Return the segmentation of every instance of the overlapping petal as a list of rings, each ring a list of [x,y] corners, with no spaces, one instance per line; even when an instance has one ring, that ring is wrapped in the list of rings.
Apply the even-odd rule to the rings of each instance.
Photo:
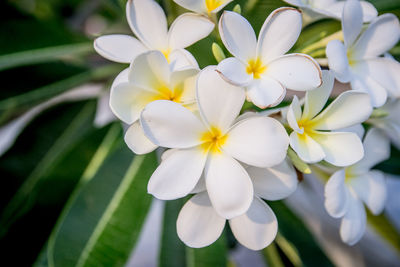
[[[158,198],[164,200],[170,200],[180,198],[185,196],[191,192],[199,180],[204,168],[207,159],[207,155],[197,148],[192,148],[190,149],[186,149],[178,150],[171,154],[160,164],[151,177],[148,184],[148,192]]]
[[[326,155],[320,144],[315,140],[307,134],[303,134],[301,135],[293,131],[290,135],[290,145],[302,160],[308,163],[313,163],[318,162],[324,159]]]
[[[227,82],[239,86],[245,86],[250,84],[253,80],[253,74],[249,74],[246,70],[246,65],[241,61],[236,58],[232,57],[225,59],[218,64],[217,70]]]
[[[386,89],[373,79],[370,75],[359,70],[365,66],[364,62],[360,63],[362,64],[357,64],[357,67],[353,71],[354,73],[352,77],[351,83],[352,89],[361,92],[367,93],[370,97],[371,105],[374,107],[378,107],[382,106],[386,102],[388,93],[387,93]]]
[[[286,53],[294,44],[297,40],[300,34],[302,26],[302,19],[301,12],[297,9],[286,7],[275,9],[265,21],[260,31],[257,47],[257,53],[262,60],[262,61],[267,63],[272,60]]]
[[[218,215],[213,208],[206,192],[203,192],[192,197],[183,207],[178,215],[177,224],[177,233],[180,239],[189,247],[198,248],[207,246],[216,241],[221,234],[224,228],[226,220]]]
[[[197,95],[198,105],[202,116],[210,128],[217,127],[224,134],[231,126],[236,118],[239,114],[245,99],[245,93],[243,89],[230,84],[224,81],[216,71],[214,66],[210,66],[200,72],[197,82]]]
[[[346,47],[351,47],[359,35],[361,31],[363,23],[363,18],[362,9],[359,0],[347,0],[344,6],[342,16],[342,26],[344,41]]]
[[[246,62],[250,59],[254,58],[256,54],[256,47],[257,43],[256,36],[252,27],[248,21],[242,16],[235,12],[225,11],[221,17],[219,23],[219,31],[223,42],[225,46],[229,51],[233,55],[242,61]]]
[[[205,173],[205,178],[207,190],[212,204],[219,215],[227,219],[230,219],[243,214],[247,211],[251,204],[253,199],[253,185],[246,171],[236,160],[229,156],[222,153],[220,154],[214,154],[209,160],[206,166]]]
[[[298,122],[301,118],[302,114],[301,107],[298,100],[297,96],[294,96],[291,104],[288,109],[287,114],[287,120],[290,127],[297,132],[297,133],[302,134],[304,133],[304,129],[301,129],[298,124]]]
[[[269,77],[266,76],[254,81],[247,87],[247,95],[248,99],[252,101],[257,107],[264,109],[268,107],[273,107],[279,104],[283,99],[286,93],[285,87],[279,82]]]
[[[136,154],[140,155],[149,153],[155,150],[158,146],[152,143],[145,135],[140,125],[140,124],[139,120],[137,120],[129,127],[125,134],[124,139],[129,148]]]
[[[94,47],[97,53],[109,60],[121,63],[131,63],[138,55],[147,51],[148,50],[142,43],[132,36],[119,34],[114,34],[112,35],[105,35],[97,38],[94,42]]]
[[[283,126],[274,118],[258,116],[242,120],[233,126],[227,135],[228,135],[226,142],[223,146],[223,150],[227,153],[240,161],[253,166],[262,167],[270,167],[281,163],[285,157],[289,142],[288,136]]]
[[[240,216],[234,218],[229,221],[230,226],[233,234],[240,243],[250,249],[255,250],[259,250],[264,248],[270,244],[275,238],[278,230],[278,225],[277,220],[274,213],[270,207],[264,202],[258,198],[254,198],[254,199],[250,207],[246,213]]]
[[[267,75],[270,77],[272,77],[278,81],[284,86],[288,88],[293,90],[304,91],[312,89],[318,87],[322,84],[322,75],[321,70],[317,62],[312,58],[307,55],[303,54],[289,54],[280,57],[272,61],[268,64],[266,72],[262,75]]]
[[[206,6],[205,1],[199,0],[174,0],[174,2],[183,7],[191,11],[198,13],[205,13],[207,10]]]
[[[327,211],[329,215],[335,218],[339,218],[344,216],[347,211],[348,205],[348,196],[349,192],[345,184],[345,170],[341,169],[333,174],[329,179],[325,186],[324,192],[325,196],[325,200],[324,204]]]
[[[158,100],[148,104],[142,112],[141,117],[141,124],[146,135],[153,143],[163,147],[174,148],[186,148],[195,146],[200,144],[200,140],[201,134],[207,130],[201,121],[190,111],[179,104],[171,101],[163,100]]]
[[[346,49],[342,42],[338,40],[334,40],[329,42],[326,49],[326,53],[328,60],[330,70],[334,73],[336,78],[341,82],[345,83],[350,81],[351,75],[349,67],[349,63]]]
[[[359,241],[363,235],[365,231],[366,227],[366,216],[363,204],[355,195],[354,193],[349,194],[348,205],[348,210],[343,218],[341,222],[340,231],[340,235],[342,240],[349,245],[353,245]]]

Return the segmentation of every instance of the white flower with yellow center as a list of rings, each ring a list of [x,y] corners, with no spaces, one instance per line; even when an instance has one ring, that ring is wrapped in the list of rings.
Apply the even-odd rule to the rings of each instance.
[[[301,8],[301,10],[305,12],[305,15],[309,17],[311,20],[315,20],[326,17],[330,18],[341,19],[344,6],[346,1],[330,0],[283,0],[286,2],[297,7]],[[363,21],[368,22],[375,18],[378,14],[376,8],[370,3],[366,1],[360,1],[361,6],[363,13]]]
[[[94,43],[94,47],[99,54],[110,60],[122,63],[130,63],[140,54],[150,50],[160,50],[174,67],[176,69],[188,66],[196,68],[197,64],[193,57],[185,48],[209,35],[215,26],[207,17],[192,13],[186,13],[178,17],[172,24],[168,31],[166,17],[161,7],[154,0],[128,0],[126,7],[126,14],[129,25],[131,29],[138,39],[128,35],[115,34],[102,36],[96,39]]]
[[[376,107],[382,106],[386,101],[388,95],[394,97],[400,97],[400,65],[397,61],[387,58],[379,57],[396,45],[400,38],[400,26],[398,18],[392,14],[385,14],[380,16],[373,20],[369,26],[363,31],[362,11],[358,0],[348,0],[345,5],[342,18],[342,27],[344,39],[344,44],[338,40],[334,40],[328,43],[326,50],[326,54],[328,59],[329,67],[335,74],[336,79],[344,83],[350,82],[352,89],[369,93],[371,97],[372,105]]]
[[[148,186],[148,192],[160,199],[167,200],[184,197],[192,191],[198,182],[203,172],[207,191],[211,202],[217,213],[222,217],[229,219],[245,213],[248,209],[253,199],[253,186],[249,175],[239,161],[251,166],[264,167],[273,166],[280,163],[284,160],[289,142],[287,133],[284,128],[277,120],[267,117],[253,117],[235,122],[244,103],[245,97],[243,89],[225,82],[215,70],[215,67],[207,67],[198,76],[196,93],[200,118],[181,105],[170,101],[156,101],[147,105],[141,116],[141,124],[147,137],[154,143],[159,146],[176,149],[159,166],[150,179]]]
[[[370,97],[365,93],[353,91],[348,91],[341,94],[327,107],[321,111],[325,105],[333,88],[334,80],[333,75],[328,71],[323,71],[323,85],[319,88],[307,92],[305,98],[304,110],[302,111],[297,97],[295,97],[287,112],[287,119],[289,126],[294,130],[290,135],[290,145],[302,160],[308,163],[315,163],[324,160],[336,166],[347,166],[353,164],[361,159],[364,153],[362,144],[360,139],[355,133],[345,132],[333,132],[333,130],[337,130],[361,123],[368,119],[372,111],[370,101]]]
[[[332,217],[338,218],[342,218],[340,229],[340,234],[343,241],[347,244],[352,245],[358,242],[364,234],[366,226],[366,217],[365,210],[363,206],[363,201],[372,213],[376,215],[382,212],[386,200],[387,190],[384,176],[382,172],[375,170],[369,170],[374,166],[390,157],[390,144],[384,135],[377,129],[372,129],[366,135],[364,141],[365,157],[361,160],[353,165],[335,172],[328,181],[325,186],[325,208]]]
[[[264,248],[270,244],[275,238],[278,228],[278,223],[273,210],[259,197],[269,200],[276,200],[284,198],[293,193],[297,186],[297,176],[293,167],[286,160],[280,164],[271,168],[261,168],[251,167],[247,168],[252,179],[253,179],[255,195],[249,209],[243,214],[229,220],[229,224],[233,234],[242,245],[253,250],[259,250]],[[218,214],[213,207],[209,198],[207,192],[202,192],[192,197],[183,207],[178,215],[177,224],[177,232],[179,237],[187,246],[196,248],[208,246],[217,240],[223,231],[226,221],[226,219]]]
[[[168,100],[176,102],[186,106],[191,106],[195,105],[195,82],[198,69],[188,69],[177,71],[171,71],[171,67],[161,52],[157,51],[151,51],[140,55],[133,61],[128,71],[123,72],[124,76],[122,80],[121,74],[114,82],[111,89],[110,102],[111,109],[116,116],[124,122],[131,125],[125,136],[125,140],[129,147],[137,154],[142,154],[150,152],[157,147],[150,141],[144,135],[139,122],[140,113],[148,103],[158,100]]]
[[[228,4],[234,0],[174,0],[174,2],[183,7],[194,12],[201,14],[205,14],[209,15],[218,12]]]
[[[220,62],[218,66],[218,70],[225,80],[235,85],[246,87],[247,94],[247,98],[260,108],[264,108],[279,104],[285,95],[286,88],[302,91],[312,89],[318,87],[321,83],[321,71],[319,65],[309,56],[302,54],[290,54],[284,55],[295,43],[301,31],[302,20],[300,11],[293,8],[279,8],[271,13],[264,23],[260,32],[258,42],[254,31],[249,22],[242,16],[234,12],[225,11],[221,17],[219,24],[219,30],[223,43],[229,51],[234,57],[228,58]]]

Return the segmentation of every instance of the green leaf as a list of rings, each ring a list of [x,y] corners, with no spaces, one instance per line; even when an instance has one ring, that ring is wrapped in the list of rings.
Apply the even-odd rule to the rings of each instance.
[[[384,214],[381,214],[376,216],[371,213],[368,209],[366,209],[367,213],[367,221],[370,226],[387,242],[399,253],[400,253],[400,234],[393,225],[387,218]]]
[[[400,2],[397,0],[366,0],[372,3],[379,12],[388,12],[396,9],[400,9]]]
[[[263,254],[268,266],[280,267],[284,267],[285,266],[280,256],[276,245],[273,241],[270,245],[263,250]]]
[[[147,181],[157,165],[157,160],[154,152],[144,156],[136,156],[121,142],[113,153],[108,157],[92,179],[81,188],[69,210],[65,214],[64,219],[52,235],[49,242],[48,260],[51,266],[123,266],[127,260],[136,242],[151,202],[151,196],[147,194]]]
[[[57,60],[63,57],[82,56],[94,52],[92,43],[86,43],[70,44],[52,47],[48,47],[30,50],[17,52],[3,55],[0,56],[0,71],[11,68],[40,63]]]
[[[204,248],[197,248],[197,249],[186,247],[186,266],[191,267],[220,267],[227,266],[228,262],[227,261],[227,246],[225,237],[225,233],[223,232],[218,240],[209,246]]]
[[[278,220],[279,230],[281,235],[286,239],[292,243],[297,249],[304,266],[333,266],[333,265],[321,249],[312,235],[301,220],[281,201],[269,201],[268,203],[274,211]]]

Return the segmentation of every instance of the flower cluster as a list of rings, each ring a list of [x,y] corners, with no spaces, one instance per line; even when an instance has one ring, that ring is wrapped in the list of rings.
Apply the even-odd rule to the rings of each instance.
[[[278,8],[267,17],[257,37],[250,23],[237,12],[224,11],[215,27],[217,15],[230,1],[214,0],[174,0],[178,4],[194,13],[186,13],[177,17],[168,30],[166,17],[161,7],[154,0],[129,0],[126,7],[128,23],[137,38],[126,35],[108,35],[99,37],[94,44],[96,51],[107,59],[131,65],[116,77],[111,87],[110,106],[115,115],[129,127],[125,134],[126,143],[136,155],[148,153],[160,147],[166,149],[161,158],[161,162],[149,180],[147,191],[158,199],[170,200],[193,195],[182,208],[177,220],[177,232],[182,242],[192,247],[203,247],[211,244],[221,235],[227,219],[234,236],[243,245],[254,250],[262,249],[273,241],[278,231],[278,223],[274,213],[265,201],[285,199],[296,190],[298,182],[295,165],[299,172],[309,173],[311,169],[301,169],[302,165],[319,168],[323,165],[335,169],[325,187],[325,206],[328,213],[335,218],[342,218],[340,233],[343,241],[349,244],[355,244],[365,232],[366,218],[363,202],[375,215],[382,211],[386,197],[385,181],[382,173],[369,169],[389,157],[389,136],[398,146],[398,137],[390,130],[399,126],[398,120],[391,110],[399,108],[400,85],[398,61],[381,56],[397,43],[400,37],[400,27],[396,16],[386,14],[378,17],[375,8],[369,3],[357,0],[339,1],[285,1],[304,10],[308,16],[326,16],[342,20],[344,45],[341,40],[332,40],[325,48],[330,70],[322,70],[318,62],[307,54],[289,53],[301,33],[303,19],[301,10],[290,7]],[[215,56],[222,59],[217,66],[208,66],[200,70],[195,58],[185,48],[209,35],[215,29],[231,57],[225,58],[223,52]],[[287,89],[306,92],[304,99],[293,98],[291,105],[259,112],[242,112],[245,101],[251,102],[261,110],[276,106],[285,98]],[[330,104],[326,105],[334,87],[335,78],[342,82],[350,82],[353,90],[342,93]],[[362,123],[368,123],[370,129],[365,136],[362,130],[356,133],[351,129],[360,128]]]

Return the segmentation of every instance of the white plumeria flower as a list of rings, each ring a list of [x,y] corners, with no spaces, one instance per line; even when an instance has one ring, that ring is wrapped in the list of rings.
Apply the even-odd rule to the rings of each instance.
[[[238,161],[257,167],[268,167],[278,164],[284,160],[289,142],[287,133],[284,128],[277,120],[267,117],[253,117],[234,123],[245,101],[245,95],[243,89],[225,82],[215,70],[215,66],[210,66],[199,73],[196,92],[200,118],[181,105],[170,101],[156,101],[147,105],[141,116],[141,123],[145,133],[150,140],[157,145],[164,147],[177,149],[160,164],[150,179],[148,186],[148,192],[160,199],[167,200],[181,198],[190,193],[198,182],[203,172],[207,189],[211,202],[219,215],[228,219],[245,213],[253,200],[253,185],[247,172]]]
[[[205,14],[209,15],[218,12],[228,4],[234,0],[174,0],[174,2],[183,7],[194,12],[201,14]]]
[[[340,229],[340,234],[343,241],[348,244],[352,245],[358,242],[364,234],[366,226],[366,214],[362,203],[364,202],[372,213],[376,215],[382,212],[386,199],[387,192],[385,180],[383,173],[379,171],[370,169],[379,163],[389,158],[390,154],[390,145],[388,141],[379,129],[371,129],[366,135],[364,140],[365,154],[364,158],[355,164],[344,169],[342,169],[334,173],[325,185],[325,207],[328,213],[333,217],[338,218],[342,218]]]
[[[264,108],[279,104],[285,95],[286,88],[302,91],[318,87],[321,83],[321,71],[319,66],[313,58],[303,54],[290,54],[284,55],[295,43],[301,31],[301,12],[293,8],[279,8],[271,13],[264,23],[260,32],[258,42],[253,29],[248,21],[240,15],[234,12],[225,11],[221,17],[219,24],[219,30],[223,43],[229,51],[234,57],[228,58],[220,62],[218,66],[218,70],[225,80],[235,85],[246,87],[247,94],[247,98],[260,108]]]
[[[287,119],[289,126],[294,130],[290,135],[290,145],[302,160],[308,163],[315,163],[324,160],[336,166],[347,166],[353,164],[361,159],[364,153],[362,144],[359,137],[355,133],[345,132],[332,132],[332,130],[336,130],[348,127],[365,121],[370,116],[372,109],[370,102],[370,97],[365,93],[353,91],[348,91],[341,94],[326,108],[321,112],[327,101],[332,90],[334,82],[334,76],[328,71],[323,71],[323,85],[319,88],[307,92],[305,98],[304,110],[302,111],[296,95],[287,112]]]
[[[382,130],[390,139],[393,144],[400,150],[400,115],[399,117],[400,111],[400,99],[389,99],[385,105],[379,108],[383,111],[387,112],[387,116],[379,118],[371,118],[367,121],[372,124],[376,127]]]
[[[400,64],[393,60],[378,56],[382,55],[394,46],[399,41],[400,35],[400,26],[399,21],[395,15],[391,14],[385,14],[374,19],[365,31],[362,31],[363,24],[360,3],[356,0],[348,0],[345,5],[342,18],[342,27],[344,38],[344,44],[338,40],[334,40],[328,43],[326,50],[326,54],[328,58],[329,68],[335,73],[335,77],[341,82],[345,83],[350,82],[352,89],[369,93],[371,97],[372,105],[376,107],[382,106],[386,101],[388,94],[393,97],[400,97]]]
[[[197,66],[197,64],[193,57],[185,48],[209,35],[214,28],[214,24],[207,17],[192,13],[185,13],[178,17],[172,24],[169,30],[167,28],[167,20],[165,14],[160,6],[154,0],[128,0],[126,7],[126,14],[129,25],[131,29],[138,39],[128,35],[115,34],[102,36],[96,39],[94,43],[94,47],[97,52],[104,57],[112,61],[123,63],[130,63],[140,54],[150,50],[157,50],[161,51],[176,69],[188,66],[190,67]]]
[[[247,169],[253,179],[254,183],[255,196],[249,209],[243,214],[234,218],[229,220],[230,227],[237,240],[244,246],[253,250],[259,250],[265,248],[274,240],[277,233],[278,225],[277,220],[273,211],[260,197],[270,200],[275,200],[284,198],[293,193],[297,186],[297,176],[293,167],[286,160],[283,163],[275,167],[269,168],[260,168],[250,167]],[[225,225],[226,219],[220,216],[214,209],[206,192],[202,192],[192,197],[183,207],[178,215],[177,224],[177,232],[179,237],[186,245],[196,248],[208,246],[217,240],[221,234]]]
[[[309,17],[312,21],[315,20],[326,17],[338,19],[340,20],[342,16],[343,9],[346,1],[330,0],[283,0],[286,2],[294,6],[301,8],[301,10],[305,12],[305,15]],[[378,14],[376,8],[370,3],[366,1],[360,1],[361,6],[363,13],[363,21],[368,22],[375,18]]]
[[[195,85],[198,69],[187,69],[176,71],[171,71],[171,67],[162,53],[158,51],[151,51],[140,55],[133,61],[128,71],[123,72],[124,77],[121,75],[115,80],[111,88],[110,103],[111,110],[119,119],[128,124],[131,125],[125,135],[125,140],[128,146],[137,154],[143,154],[151,152],[157,147],[144,135],[138,120],[142,111],[147,104],[153,101],[160,100],[170,100],[188,106],[195,105]]]

